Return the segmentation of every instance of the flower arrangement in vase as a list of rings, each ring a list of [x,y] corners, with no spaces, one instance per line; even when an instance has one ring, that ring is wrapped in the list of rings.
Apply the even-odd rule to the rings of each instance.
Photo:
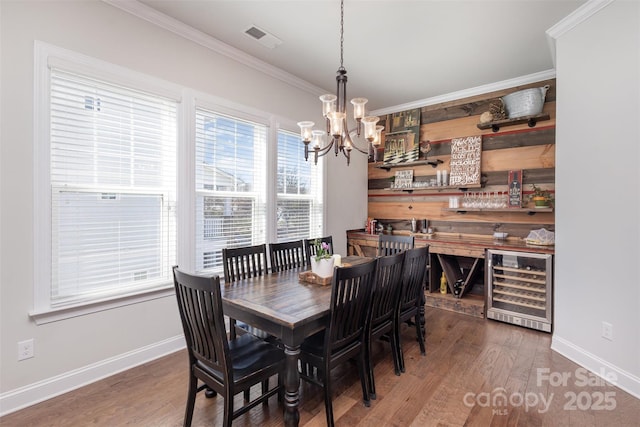
[[[319,241],[321,239],[317,239],[313,242],[316,249],[316,255],[311,257],[311,268],[312,272],[321,277],[325,278],[333,276],[334,260],[330,253],[330,247],[328,243]]]
[[[553,197],[550,191],[536,186],[535,184],[532,184],[532,188],[533,192],[529,197],[534,203],[536,208],[542,208],[552,206],[554,201]]]

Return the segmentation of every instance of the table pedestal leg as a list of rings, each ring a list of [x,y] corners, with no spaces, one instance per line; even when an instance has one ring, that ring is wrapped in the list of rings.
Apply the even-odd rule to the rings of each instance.
[[[285,391],[285,398],[284,403],[285,407],[284,418],[284,422],[285,426],[298,426],[299,422],[299,393],[300,377],[298,369],[298,362],[300,351],[300,346],[291,346],[285,345],[285,351],[286,362],[284,383]]]

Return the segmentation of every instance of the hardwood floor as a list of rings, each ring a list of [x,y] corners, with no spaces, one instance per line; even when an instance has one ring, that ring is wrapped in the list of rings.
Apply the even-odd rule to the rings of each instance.
[[[367,408],[363,406],[355,365],[347,364],[334,370],[334,414],[337,426],[640,426],[640,400],[610,385],[601,384],[599,379],[549,349],[551,335],[506,324],[427,307],[427,357],[420,355],[413,328],[402,328],[406,373],[400,376],[394,375],[388,343],[380,342],[374,346],[377,399]],[[186,351],[181,351],[15,413],[0,418],[2,427],[19,426],[182,426],[187,384]],[[300,425],[306,427],[325,425],[324,405],[320,388],[302,383]],[[282,426],[282,408],[273,397],[268,407],[259,406],[234,421],[234,426]],[[207,399],[201,394],[197,397],[193,426],[213,426],[222,424],[222,398]],[[554,381],[561,375],[570,375],[566,382]]]

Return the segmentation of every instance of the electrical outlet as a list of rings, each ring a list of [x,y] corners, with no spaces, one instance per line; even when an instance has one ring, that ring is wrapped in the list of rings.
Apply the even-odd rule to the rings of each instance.
[[[18,359],[19,361],[35,357],[34,356],[34,342],[33,338],[28,340],[18,342]]]
[[[611,341],[613,340],[613,325],[607,322],[602,322],[602,337]]]

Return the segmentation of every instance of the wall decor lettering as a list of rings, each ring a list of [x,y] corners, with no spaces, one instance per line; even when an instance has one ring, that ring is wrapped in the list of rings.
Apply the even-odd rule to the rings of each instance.
[[[396,171],[395,176],[394,184],[394,188],[412,188],[413,184],[413,178],[414,170],[402,170],[400,171]]]
[[[481,166],[482,136],[470,136],[462,138],[452,138],[451,143],[450,179],[449,186],[463,186],[481,183]]]
[[[509,189],[508,206],[515,208],[520,208],[522,204],[522,170],[510,170],[508,174],[508,183]]]

